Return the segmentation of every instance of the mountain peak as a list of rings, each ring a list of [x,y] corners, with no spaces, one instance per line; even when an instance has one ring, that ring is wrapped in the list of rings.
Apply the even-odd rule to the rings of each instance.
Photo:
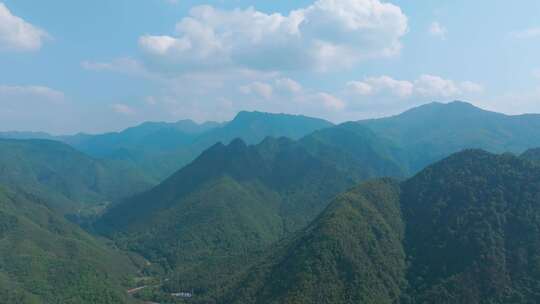
[[[453,109],[468,110],[466,109],[482,110],[471,103],[463,101],[456,100],[451,102],[446,103],[438,102],[434,102],[418,106],[406,111],[402,115],[408,113],[421,111],[444,110]]]
[[[240,111],[231,122],[245,121],[249,121],[265,119],[272,120],[309,121],[317,122],[329,126],[333,125],[333,124],[323,119],[311,117],[303,115],[299,115],[282,113],[275,113],[256,111]]]
[[[230,149],[236,150],[239,149],[243,149],[247,147],[247,145],[244,140],[243,140],[240,138],[234,138],[227,147]]]

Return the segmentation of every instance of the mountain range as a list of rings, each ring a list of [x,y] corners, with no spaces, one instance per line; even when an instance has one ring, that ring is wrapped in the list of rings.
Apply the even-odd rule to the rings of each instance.
[[[512,116],[486,111],[463,102],[431,103],[391,117],[334,124],[323,120],[301,116],[243,111],[228,123],[146,123],[120,132],[97,135],[53,136],[42,133],[7,132],[0,135],[0,167],[0,295],[14,303],[122,303],[142,301],[185,303],[171,294],[189,291],[194,295],[189,302],[200,303],[538,303],[538,249],[540,161],[540,115]],[[132,297],[125,294],[125,289],[139,287]]]
[[[47,139],[61,141],[92,157],[103,159],[121,160],[130,163],[144,171],[151,179],[162,180],[193,160],[202,152],[218,142],[228,143],[236,138],[241,138],[249,143],[254,144],[259,142],[268,136],[278,137],[282,136],[296,139],[316,130],[332,126],[330,122],[324,120],[302,116],[282,114],[274,114],[258,112],[240,112],[232,121],[224,123],[210,122],[199,124],[189,120],[182,120],[175,123],[149,122],[118,132],[93,135],[85,134],[79,134],[71,136],[54,136],[44,133],[20,132],[8,132],[0,133],[0,138],[23,139]]]

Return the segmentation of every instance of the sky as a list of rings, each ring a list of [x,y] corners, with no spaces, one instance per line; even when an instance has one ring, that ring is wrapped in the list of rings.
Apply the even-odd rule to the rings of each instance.
[[[539,113],[540,106],[540,1],[471,0],[295,0],[252,1],[242,0],[190,1],[186,0],[103,0],[83,1],[61,0],[0,0],[0,130],[44,131],[55,134],[94,133],[119,130],[146,121],[175,121],[183,119],[226,121],[242,110],[309,115],[339,122],[392,115],[425,103],[464,100],[483,108],[508,114]]]

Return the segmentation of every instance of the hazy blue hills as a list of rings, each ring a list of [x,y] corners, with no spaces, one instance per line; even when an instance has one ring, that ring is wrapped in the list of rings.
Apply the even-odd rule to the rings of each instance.
[[[483,110],[465,102],[456,101],[448,104],[434,103],[421,106],[410,110],[396,116],[378,119],[359,121],[358,123],[367,126],[379,136],[389,140],[408,153],[408,165],[413,173],[438,160],[463,149],[475,148],[482,149],[495,153],[511,152],[521,153],[530,148],[540,146],[540,137],[537,132],[540,128],[540,115],[531,114],[511,116]]]
[[[86,303],[132,303],[125,295],[127,279],[135,275],[136,270],[127,256],[119,251],[108,248],[75,225],[67,221],[50,210],[44,200],[28,193],[8,189],[0,185],[0,302],[13,304]]]
[[[34,132],[12,131],[8,131],[6,132],[0,132],[0,138],[7,139],[40,139],[57,140],[57,137],[54,136],[44,132]]]
[[[193,160],[202,152],[218,142],[228,143],[236,138],[240,138],[249,144],[257,144],[268,136],[297,139],[316,130],[332,126],[330,122],[320,119],[298,115],[276,114],[244,111],[239,113],[232,121],[224,123],[208,122],[199,124],[189,120],[184,120],[174,123],[150,122],[118,132],[93,135],[85,134],[80,134],[72,136],[54,136],[44,133],[20,132],[6,132],[0,133],[0,138],[25,139],[35,138],[40,139],[51,139],[64,142],[89,155],[96,158],[120,160],[130,163],[138,167],[151,177],[162,180]]]
[[[81,134],[73,136],[68,136],[60,137],[61,140],[71,145],[84,152],[96,157],[114,157],[120,154],[122,150],[140,150],[143,154],[145,151],[156,152],[172,149],[178,146],[191,143],[198,135],[221,125],[218,123],[210,122],[198,124],[190,120],[183,120],[175,123],[155,122],[147,122],[120,132],[108,133],[96,135]]]
[[[81,151],[97,158],[121,160],[139,168],[152,178],[161,181],[192,161],[206,149],[219,142],[226,144],[239,137],[249,144],[257,144],[267,136],[278,137],[286,137],[296,140],[316,132],[317,136],[334,137],[346,136],[345,132],[354,132],[358,125],[366,127],[372,131],[358,142],[342,141],[343,149],[349,149],[350,156],[354,158],[357,149],[361,148],[363,141],[371,141],[375,136],[380,143],[380,150],[386,150],[384,157],[391,160],[409,174],[414,174],[426,166],[451,154],[467,148],[479,148],[495,153],[509,152],[521,153],[530,148],[540,146],[540,137],[536,135],[540,125],[540,115],[531,114],[511,116],[484,110],[465,102],[454,102],[446,104],[433,103],[417,107],[396,116],[346,123],[335,126],[324,120],[302,116],[256,112],[240,112],[232,121],[220,124],[210,123],[198,124],[190,120],[180,121],[176,123],[147,123],[115,133],[53,137],[43,133],[33,133],[15,132],[1,133],[0,137],[29,138],[34,137],[61,140]],[[342,163],[348,166],[348,162],[355,159],[341,159]]]
[[[277,114],[258,112],[252,112],[242,111],[230,122],[226,124],[222,128],[218,128],[209,133],[204,135],[199,139],[197,144],[201,145],[212,145],[218,142],[222,142],[226,144],[235,139],[239,138],[249,144],[257,144],[267,137],[286,137],[292,139],[298,139],[314,131],[332,126],[333,124],[325,120],[299,115]]]
[[[281,242],[264,258],[243,275],[232,279],[231,287],[222,289],[202,300],[223,303],[537,303],[540,298],[540,274],[538,260],[540,256],[540,168],[527,161],[511,155],[496,155],[478,150],[469,150],[454,155],[427,168],[414,177],[400,184],[391,180],[380,180],[366,183],[336,198],[325,211],[300,233]]]
[[[20,189],[47,199],[48,206],[62,214],[69,213],[74,213],[140,192],[152,186],[153,181],[147,178],[139,170],[121,162],[94,159],[65,144],[56,141],[44,140],[20,140],[0,139],[0,184],[6,185],[15,189]]]

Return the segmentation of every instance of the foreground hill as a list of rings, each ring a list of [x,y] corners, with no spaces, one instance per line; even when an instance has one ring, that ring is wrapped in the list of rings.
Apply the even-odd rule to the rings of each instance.
[[[411,173],[415,173],[432,163],[461,150],[474,148],[481,149],[494,153],[501,153],[506,152],[521,153],[530,148],[540,146],[540,137],[537,132],[540,128],[540,115],[531,114],[512,116],[483,110],[465,102],[456,101],[448,104],[434,103],[421,106],[410,110],[396,116],[357,122],[368,127],[379,136],[389,140],[406,152],[408,160],[405,165],[409,167]]]
[[[300,233],[275,247],[269,255],[233,282],[228,292],[221,289],[213,300],[219,303],[495,303],[537,303],[540,299],[540,269],[538,263],[540,256],[540,168],[525,160],[509,155],[496,155],[477,150],[469,150],[452,156],[427,168],[414,177],[400,184],[387,180],[370,182],[339,196],[316,220]]]
[[[15,189],[19,188],[25,191],[45,198],[50,207],[62,213],[75,213],[82,209],[91,208],[109,201],[128,196],[148,188],[152,185],[152,181],[130,166],[117,162],[95,160],[65,144],[59,142],[46,140],[14,140],[0,139],[0,183]]]
[[[408,276],[410,288],[408,292],[411,303],[430,303],[436,301],[442,303],[534,303],[540,300],[540,287],[537,283],[540,279],[540,199],[540,168],[511,155],[499,156],[479,151],[467,151],[451,157],[425,170],[419,175],[403,184],[402,203],[403,214],[407,226],[405,247],[409,256],[410,265]]]
[[[379,144],[377,140],[363,140],[370,131],[365,129],[345,130],[342,135],[333,139],[322,133],[295,142],[285,138],[276,139],[268,138],[258,145],[249,146],[241,140],[235,140],[228,145],[218,144],[207,150],[196,160],[153,189],[123,202],[112,208],[96,223],[97,231],[112,237],[122,246],[138,252],[150,259],[163,265],[179,275],[181,285],[187,282],[186,287],[197,288],[209,283],[204,280],[218,281],[219,272],[236,272],[259,252],[283,237],[304,227],[327,207],[327,202],[337,194],[365,179],[388,174],[401,175],[400,168],[384,156],[387,150],[379,150]],[[357,142],[362,148],[353,153],[343,147]],[[350,166],[344,166],[349,161]]]
[[[399,300],[401,289],[405,286],[405,255],[402,244],[404,227],[399,210],[399,184],[390,180],[382,180],[367,183],[337,197],[330,205],[327,210],[302,232],[283,244],[278,245],[266,260],[249,270],[247,275],[234,287],[232,292],[219,302],[228,303],[393,303]]]
[[[108,303],[112,304],[129,302],[125,295],[123,283],[127,276],[133,275],[135,271],[128,257],[106,247],[76,226],[51,212],[43,201],[35,196],[24,192],[10,190],[0,185],[0,303],[38,304],[53,303]]]

